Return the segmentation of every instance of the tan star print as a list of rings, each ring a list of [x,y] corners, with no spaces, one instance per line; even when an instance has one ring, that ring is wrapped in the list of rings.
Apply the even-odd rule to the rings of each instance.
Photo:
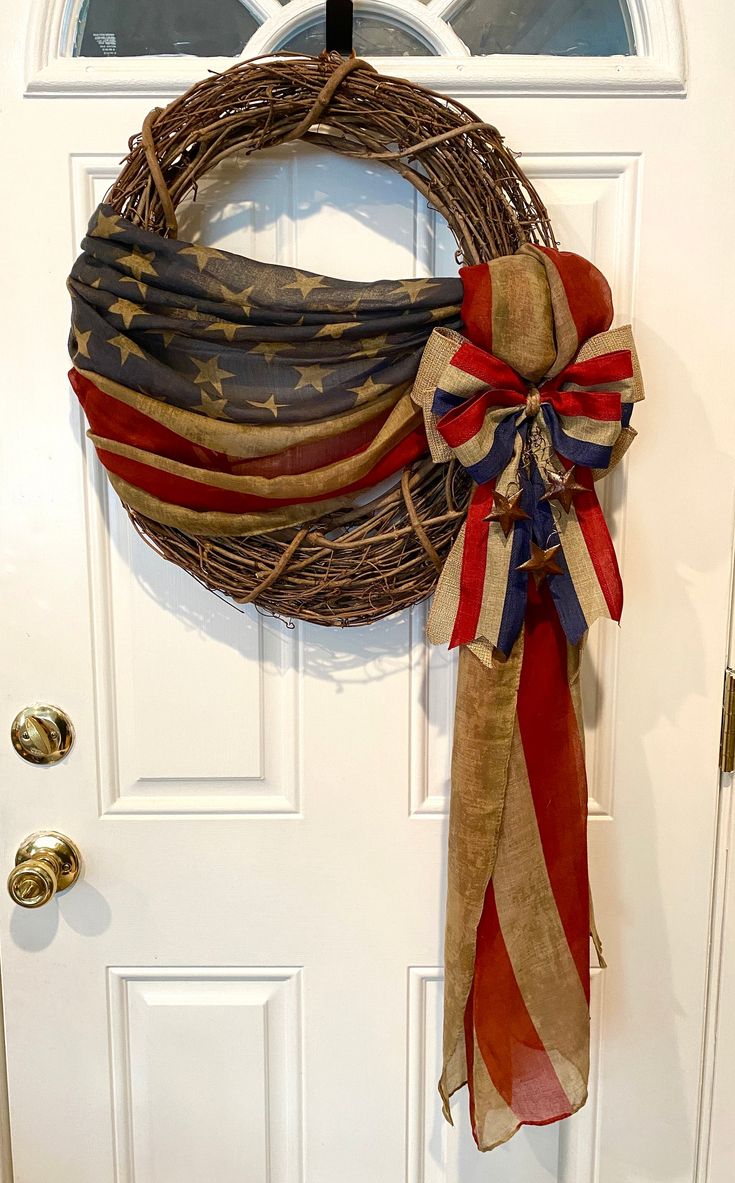
[[[254,346],[249,352],[261,354],[267,362],[271,362],[278,353],[291,348],[291,344],[284,342],[277,342],[263,341]]]
[[[209,261],[214,258],[224,258],[225,256],[218,250],[204,246],[193,244],[178,252],[183,256],[188,255],[194,255],[200,271],[203,270]]]
[[[122,298],[110,305],[108,311],[116,314],[121,317],[125,328],[129,328],[133,320],[137,316],[144,316],[147,314],[139,308],[135,303]]]
[[[91,287],[97,289],[100,287],[101,283],[101,277],[97,277],[91,284]]]
[[[145,253],[134,247],[131,254],[120,257],[117,261],[120,265],[125,266],[132,272],[136,280],[139,280],[143,274],[158,275],[155,269],[152,265],[152,261],[155,257],[155,252]]]
[[[409,297],[411,304],[414,304],[425,289],[438,286],[435,281],[428,279],[418,280],[399,281],[397,286]]]
[[[300,377],[294,389],[297,390],[305,386],[310,386],[323,394],[323,383],[326,376],[334,372],[333,368],[316,365],[304,367],[294,367],[300,375]]]
[[[121,365],[125,364],[131,354],[143,358],[145,356],[143,352],[137,344],[129,338],[122,335],[118,335],[109,339],[107,343],[111,345],[120,351],[121,359]]]
[[[88,358],[90,357],[88,346],[89,339],[91,335],[91,331],[82,332],[74,328],[76,353],[80,356]]]
[[[159,330],[161,334],[165,348],[169,348],[172,341],[176,334],[175,331],[165,330],[167,331]]]
[[[353,326],[353,322],[341,322],[343,323],[326,324],[321,327],[316,334],[316,337],[325,337],[338,338],[342,336],[347,329]]]
[[[237,331],[240,326],[232,322],[219,320],[220,321],[214,321],[206,327],[205,331],[218,331],[223,333],[229,341],[233,341]]]
[[[359,386],[354,388],[350,388],[351,392],[355,393],[358,397],[361,400],[376,396],[390,388],[391,383],[383,383],[375,382],[371,375],[369,376],[364,383]]]
[[[235,374],[219,368],[219,356],[214,356],[204,361],[195,357],[191,359],[195,365],[199,368],[199,373],[194,379],[195,382],[202,385],[209,384],[222,396],[222,381],[229,377],[233,377]]]
[[[125,276],[120,279],[119,283],[132,283],[136,285],[140,291],[141,297],[145,298],[148,288],[148,286],[139,279],[136,279],[131,276]],[[100,281],[95,281],[97,285]]]
[[[229,289],[225,284],[220,284],[221,293],[227,301],[236,304],[243,310],[246,315],[250,313],[252,306],[251,296],[255,285],[252,285],[239,291]]]
[[[269,411],[276,419],[278,416],[279,404],[277,403],[275,395],[271,394],[267,400],[261,401],[257,401],[247,400],[247,404],[255,408],[261,408]]]
[[[118,215],[106,215],[98,210],[97,219],[91,235],[106,238],[111,237],[113,234],[122,232],[125,228],[118,225],[120,219]]]
[[[229,417],[223,412],[229,400],[222,398],[215,398],[202,391],[200,405],[194,409],[199,411],[212,418],[221,419]]]
[[[384,334],[373,337],[360,339],[358,343],[360,347],[355,354],[366,357],[375,357],[382,351],[387,344],[388,340],[388,335]],[[349,356],[355,356],[354,353]]]
[[[295,277],[294,281],[288,284],[284,285],[284,290],[297,289],[305,299],[307,297],[317,288],[325,286],[325,281],[323,277],[314,275],[309,275],[303,272],[295,271]]]

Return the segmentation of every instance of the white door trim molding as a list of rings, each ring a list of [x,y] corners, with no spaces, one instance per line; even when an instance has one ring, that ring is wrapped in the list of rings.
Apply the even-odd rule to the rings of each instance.
[[[426,6],[415,0],[370,0],[370,9],[383,12],[394,11],[396,22],[417,32],[434,45],[441,56],[421,58],[404,57],[371,59],[376,68],[449,93],[489,96],[508,95],[623,95],[684,96],[687,76],[686,42],[679,0],[627,0],[638,54],[591,58],[526,55],[468,56],[466,48],[441,18],[452,7],[448,0],[435,0]],[[235,62],[234,58],[207,58],[184,55],[129,58],[72,58],[71,47],[80,0],[35,0],[27,40],[26,95],[79,94],[173,97],[211,71],[222,71]],[[269,51],[289,31],[295,31],[317,6],[317,0],[301,0],[293,6],[282,7],[271,0],[247,0],[246,6],[265,21],[247,47],[245,57]]]
[[[733,914],[735,907],[735,876],[733,872],[732,852],[735,847],[735,774],[725,771],[720,778],[712,878],[712,904],[709,939],[710,949],[708,968],[699,1106],[697,1117],[697,1153],[693,1183],[706,1183],[725,1177],[732,1154],[729,1116],[723,1123],[723,1114],[729,1114],[735,1094],[735,1080],[727,1050],[732,1047],[733,1023],[728,1019],[732,1004]],[[729,669],[735,668],[735,532],[731,552],[730,604],[726,663]]]
[[[13,1183],[13,1173],[11,1139],[11,1131],[8,1090],[8,1071],[5,1040],[4,1011],[2,993],[0,987],[0,1183]]]

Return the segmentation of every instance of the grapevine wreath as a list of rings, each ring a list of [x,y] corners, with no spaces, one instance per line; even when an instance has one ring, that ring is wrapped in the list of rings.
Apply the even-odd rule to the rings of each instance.
[[[195,197],[198,182],[222,159],[301,139],[346,155],[387,164],[411,182],[446,219],[457,240],[460,260],[470,264],[513,253],[525,240],[552,244],[552,232],[543,205],[494,128],[476,119],[463,105],[399,79],[381,76],[363,61],[324,55],[319,58],[288,56],[248,62],[202,80],[162,111],[151,112],[107,198],[109,208],[147,231],[175,239],[179,203]],[[254,603],[277,614],[332,625],[361,625],[420,601],[432,593],[440,568],[464,517],[470,486],[455,464],[435,466],[425,452],[398,472],[392,489],[320,517],[317,522],[247,537],[194,535],[154,520],[126,505],[136,529],[165,557],[182,566],[212,590],[222,591],[239,603]]]
[[[434,594],[428,638],[460,647],[452,780],[446,925],[444,1060],[440,1089],[447,1118],[451,1093],[469,1084],[473,1133],[482,1150],[506,1141],[521,1124],[543,1124],[567,1116],[585,1103],[589,1053],[589,935],[602,956],[589,900],[579,663],[583,637],[597,616],[621,619],[622,587],[614,551],[595,492],[595,483],[618,463],[634,436],[629,417],[643,389],[630,327],[614,328],[610,288],[592,263],[556,248],[546,210],[496,130],[452,99],[378,72],[359,59],[324,53],[317,58],[289,55],[256,59],[211,76],[147,117],[112,188],[94,214],[69,280],[73,303],[70,381],[85,411],[97,454],[139,534],[154,548],[212,590],[285,618],[342,626],[367,624]],[[456,238],[460,277],[351,282],[254,260],[179,239],[177,211],[219,161],[299,139],[394,168],[444,217]]]

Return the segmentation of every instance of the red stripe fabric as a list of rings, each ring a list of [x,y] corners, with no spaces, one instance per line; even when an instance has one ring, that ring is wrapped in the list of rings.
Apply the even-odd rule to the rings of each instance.
[[[464,342],[457,350],[451,361],[451,365],[470,375],[486,382],[490,385],[518,391],[525,394],[526,384],[517,372],[501,359],[470,342]]]
[[[568,656],[567,641],[547,587],[542,585],[540,591],[530,584],[527,604],[524,650],[518,697],[518,721],[542,847],[552,890],[568,943],[586,995],[589,1002],[589,901],[586,834],[587,816],[587,784],[582,744],[568,682]]]
[[[488,410],[505,407],[523,406],[526,398],[511,391],[494,390],[474,396],[465,403],[447,412],[438,421],[437,426],[440,433],[450,447],[460,446],[474,437],[482,427]]]
[[[341,488],[312,497],[296,496],[292,499],[270,498],[242,493],[201,483],[98,448],[98,455],[106,469],[134,486],[167,503],[198,511],[217,511],[239,513],[278,508],[294,504],[311,503],[347,495],[380,482],[414,461],[426,452],[426,438],[422,427],[413,431],[391,450],[361,479]]]
[[[580,344],[589,338],[609,328],[613,318],[613,306],[610,288],[602,273],[591,263],[579,255],[543,246],[539,247],[559,273]]]
[[[468,510],[466,522],[462,556],[459,603],[449,648],[475,639],[484,592],[487,551],[488,524],[484,519],[492,509],[495,481],[490,481],[475,488]]]
[[[632,356],[629,350],[616,350],[572,364],[565,368],[560,377],[562,381],[574,382],[581,385],[590,386],[631,378],[633,374]]]
[[[585,543],[611,618],[619,622],[622,616],[624,595],[623,584],[614,547],[605,518],[597,497],[591,471],[584,467],[576,467],[575,476],[579,484],[584,485],[587,491],[574,494],[574,507]],[[567,469],[572,466],[562,458],[562,462]]]
[[[475,970],[469,1002],[477,1044],[493,1084],[520,1124],[537,1124],[567,1116],[570,1111],[569,1101],[528,1012],[517,982],[500,927],[492,881],[487,890],[477,936]]]
[[[459,274],[463,285],[462,319],[465,333],[471,341],[483,347],[489,352],[493,352],[493,316],[492,269],[489,263],[460,268]]]
[[[594,393],[587,391],[580,392],[570,391],[558,391],[547,393],[546,387],[541,387],[540,392],[542,401],[549,401],[559,414],[571,416],[582,416],[592,420],[603,422],[619,422],[621,414],[621,395],[616,392],[606,392]]]
[[[90,428],[94,434],[139,448],[172,460],[213,471],[238,475],[269,476],[294,475],[323,467],[363,451],[375,437],[392,411],[388,409],[367,422],[341,434],[321,441],[303,444],[269,456],[247,459],[231,456],[191,442],[133,407],[107,394],[73,368],[69,373],[69,379],[85,412]]]

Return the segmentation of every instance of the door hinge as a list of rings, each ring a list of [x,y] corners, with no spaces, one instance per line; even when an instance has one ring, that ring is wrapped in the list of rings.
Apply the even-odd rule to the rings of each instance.
[[[722,717],[719,760],[720,771],[730,773],[735,772],[735,670],[728,668],[725,672],[725,676],[723,692]]]

